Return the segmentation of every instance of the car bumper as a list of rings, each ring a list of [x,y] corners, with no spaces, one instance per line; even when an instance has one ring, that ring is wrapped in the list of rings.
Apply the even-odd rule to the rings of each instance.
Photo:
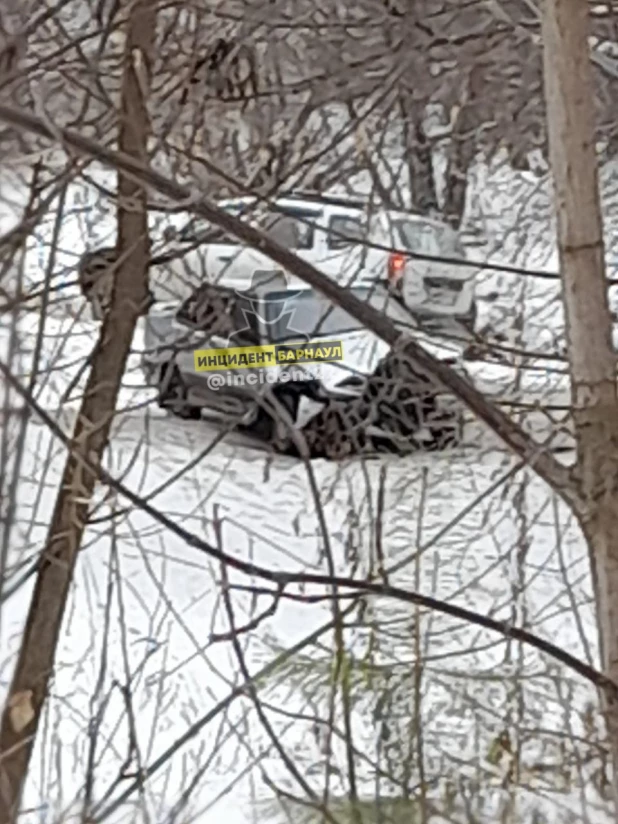
[[[435,295],[426,285],[424,281],[408,284],[403,293],[403,299],[408,308],[416,314],[439,317],[452,318],[465,318],[470,316],[474,311],[475,302],[474,297],[474,290],[470,283],[466,282],[460,287],[459,291],[452,291],[445,287],[439,295]]]
[[[421,300],[416,303],[408,303],[408,307],[416,315],[420,317],[452,319],[460,320],[473,317],[474,313],[474,302],[471,300],[459,301],[452,306],[446,306],[424,300]]]

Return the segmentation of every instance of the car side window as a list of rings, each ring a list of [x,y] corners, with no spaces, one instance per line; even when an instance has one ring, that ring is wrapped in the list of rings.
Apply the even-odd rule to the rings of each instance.
[[[314,225],[317,215],[310,213],[297,212],[291,210],[284,213],[278,213],[269,215],[265,223],[264,228],[272,240],[290,250],[307,250],[313,247],[315,231]]]
[[[463,258],[466,257],[464,248],[457,232],[447,227],[440,233],[438,238],[441,254]]]
[[[439,255],[441,250],[440,243],[440,235],[437,229],[433,225],[417,220],[413,221],[409,220],[395,220],[392,226],[393,231],[392,234],[396,246],[402,245],[404,249],[420,254],[435,255]]]
[[[192,217],[182,228],[175,233],[176,239],[182,243],[215,243],[225,245],[236,245],[238,242],[234,236],[226,234],[224,230],[200,217]],[[237,217],[241,216],[243,210],[233,206],[223,206],[224,211]]]
[[[438,243],[435,230],[431,226],[424,224],[418,224],[416,227],[416,244],[419,252],[427,254],[439,254],[439,243]]]
[[[366,239],[365,230],[361,219],[348,216],[335,216],[330,219],[328,226],[328,248],[336,250],[361,243]]]
[[[181,243],[213,243],[225,245],[233,245],[237,243],[234,237],[225,233],[223,230],[199,218],[197,218],[181,228],[176,234],[177,240]]]

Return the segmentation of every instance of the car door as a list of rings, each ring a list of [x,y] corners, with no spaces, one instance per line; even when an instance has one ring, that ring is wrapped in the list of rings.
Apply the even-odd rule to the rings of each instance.
[[[199,218],[190,218],[187,214],[169,216],[164,220],[152,221],[154,230],[151,235],[153,242],[152,256],[154,261],[150,271],[150,284],[156,301],[162,302],[181,301],[187,299],[200,284],[208,280],[207,256],[209,248],[221,246],[227,249],[234,239],[225,236],[218,228]]]
[[[184,268],[189,270],[199,283],[209,282],[223,285],[233,277],[233,272],[246,249],[234,237],[221,229],[201,219],[194,219],[187,224],[178,236],[178,243],[186,249],[183,258]],[[244,201],[223,202],[219,206],[236,217],[242,217],[250,214],[255,205],[252,201]]]
[[[257,224],[273,241],[296,254],[300,258],[314,265],[318,264],[321,236],[320,225],[321,209],[301,205],[297,206],[277,204],[276,211],[270,212]],[[274,262],[270,258],[250,248],[247,252],[247,280],[251,283],[257,274],[263,281],[268,274],[273,279],[285,277],[288,288],[304,288],[305,282]]]
[[[237,294],[235,290],[215,285],[207,285],[196,291],[195,295],[183,303],[175,316],[174,327],[185,332],[183,345],[176,354],[176,363],[187,385],[199,386],[207,382],[206,374],[196,371],[194,355],[195,350],[225,349],[229,347],[256,346],[261,344],[259,321],[251,297]],[[224,315],[230,315],[232,329],[231,333],[223,330],[230,328],[220,322]],[[217,308],[213,313],[213,296],[215,297]],[[199,307],[202,300],[204,301],[204,311]]]

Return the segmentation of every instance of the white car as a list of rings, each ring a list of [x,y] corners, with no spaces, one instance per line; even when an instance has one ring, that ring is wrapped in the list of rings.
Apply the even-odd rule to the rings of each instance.
[[[173,314],[158,317],[156,326],[147,318],[143,366],[151,381],[157,385],[159,406],[178,416],[198,420],[204,411],[208,419],[229,425],[235,418],[239,428],[265,439],[280,438],[286,443],[285,427],[259,399],[268,385],[288,411],[296,428],[301,428],[331,401],[346,403],[360,397],[390,348],[340,308],[333,307],[328,300],[312,289],[274,289],[266,284],[255,283],[247,292],[216,284],[204,284]],[[411,415],[410,436],[436,444],[442,438],[418,423],[416,405],[407,412],[387,395],[378,406],[379,417],[370,436],[389,441],[387,419],[389,414]],[[391,318],[399,327],[410,327],[410,315],[386,289],[354,287],[355,296]],[[461,430],[461,409],[448,394],[438,390],[429,402],[440,413],[441,431],[454,438]],[[457,362],[457,354],[430,341],[428,347],[441,359]],[[424,335],[408,329],[420,343]]]
[[[455,231],[439,220],[403,212],[379,210],[369,214],[367,206],[346,198],[312,198],[296,196],[275,199],[269,209],[264,209],[253,197],[222,201],[219,206],[263,229],[275,240],[342,285],[366,286],[381,281],[399,291],[408,309],[419,317],[452,318],[474,327],[476,312],[473,272],[471,268],[430,258],[462,259],[466,256]],[[187,297],[187,288],[206,281],[242,290],[248,288],[255,274],[284,276],[290,288],[302,285],[288,273],[283,272],[266,256],[237,242],[201,219],[194,219],[178,230],[174,228],[173,252],[177,257],[154,268],[152,278],[155,296],[162,301],[172,300],[172,290],[182,297]]]
[[[393,288],[399,292],[404,303],[417,318],[455,319],[470,331],[475,331],[477,315],[477,305],[475,295],[474,270],[467,266],[458,266],[452,259],[465,259],[465,254],[456,232],[448,226],[438,221],[403,214],[389,213],[388,220],[394,231],[398,250],[388,256],[388,278]]]

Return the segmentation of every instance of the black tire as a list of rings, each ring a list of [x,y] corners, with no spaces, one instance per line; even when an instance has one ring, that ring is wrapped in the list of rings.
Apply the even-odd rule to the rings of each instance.
[[[436,416],[433,426],[433,432],[434,438],[433,443],[429,446],[429,451],[441,451],[460,446],[463,440],[463,419],[460,413],[445,412]]]
[[[362,389],[366,384],[367,378],[364,376],[358,376],[354,375],[347,378],[341,381],[336,385],[335,390],[341,387],[346,388],[357,388]]]
[[[188,401],[188,391],[182,380],[178,367],[173,362],[162,365],[159,373],[158,386],[158,406],[170,412],[177,417],[190,420],[198,420],[202,417],[200,407],[192,406]]]
[[[265,442],[269,442],[273,443],[277,438],[277,423],[275,419],[268,409],[263,406],[259,405],[257,411],[255,419],[252,423],[238,427],[239,431],[252,435]],[[278,402],[284,406],[291,416],[293,421],[295,421],[299,406],[301,393],[298,391],[294,391],[293,385],[285,388],[274,387],[272,390]]]
[[[255,420],[250,424],[238,426],[239,431],[249,434],[258,438],[263,441],[267,442],[273,439],[275,432],[275,422],[271,415],[261,406],[257,410]]]

